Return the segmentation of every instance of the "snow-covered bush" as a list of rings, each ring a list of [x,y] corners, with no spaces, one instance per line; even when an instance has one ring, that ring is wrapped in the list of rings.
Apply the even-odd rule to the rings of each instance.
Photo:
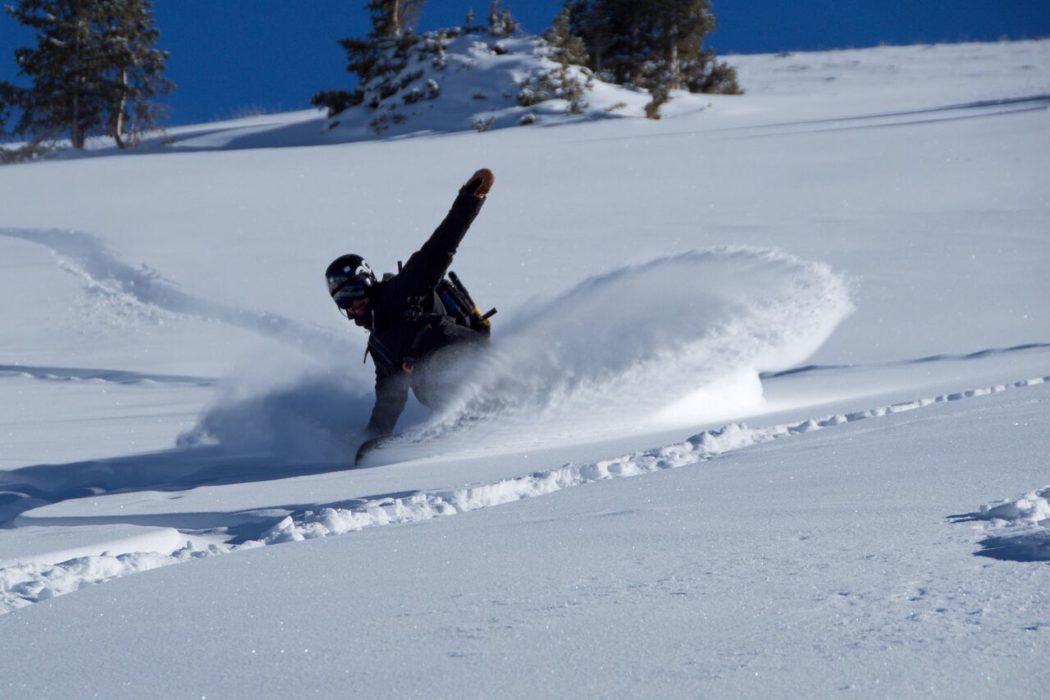
[[[350,58],[349,68],[361,78],[354,91],[330,90],[316,94],[313,104],[327,108],[330,117],[329,128],[339,128],[343,137],[369,138],[377,134],[391,135],[425,131],[485,130],[534,123],[542,117],[544,124],[595,118],[644,116],[649,94],[634,87],[613,85],[599,81],[591,70],[579,64],[587,57],[581,41],[570,34],[565,15],[542,37],[519,32],[495,38],[491,29],[474,26],[382,37],[342,40]],[[675,100],[686,93],[675,91]]]

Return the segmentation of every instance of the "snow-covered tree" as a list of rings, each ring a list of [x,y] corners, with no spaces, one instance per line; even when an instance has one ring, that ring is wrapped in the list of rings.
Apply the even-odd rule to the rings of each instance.
[[[347,71],[357,76],[359,85],[352,91],[342,90],[327,90],[319,92],[312,97],[311,102],[314,106],[325,108],[331,116],[360,104],[365,100],[364,85],[376,79],[393,78],[405,68],[408,54],[417,42],[414,30],[424,0],[371,0],[365,5],[371,14],[372,29],[368,36],[361,38],[352,37],[339,40],[339,44],[347,53]]]
[[[160,34],[154,25],[150,0],[21,0],[5,9],[20,23],[36,31],[36,48],[20,48],[14,51],[20,74],[31,81],[29,88],[0,82],[0,98],[20,115],[12,132],[38,141],[56,139],[67,134],[74,148],[83,148],[88,135],[103,134],[113,137],[120,147],[125,147],[142,131],[156,126],[156,108],[151,99],[172,89],[173,84],[162,76],[169,53],[153,47]]]
[[[547,57],[556,62],[559,66],[540,75],[531,77],[522,83],[518,99],[519,106],[530,106],[551,99],[564,99],[568,104],[567,112],[574,114],[582,114],[587,106],[586,95],[592,86],[592,79],[588,70],[580,68],[586,63],[587,53],[582,39],[572,34],[570,24],[570,11],[564,7],[551,26],[542,37],[548,49]]]
[[[476,19],[474,11],[472,7],[468,9],[463,26],[464,33],[468,34],[480,31],[481,28],[475,24]]]
[[[564,7],[554,21],[551,27],[544,33],[543,37],[551,49],[550,57],[563,65],[577,65],[582,66],[587,64],[588,56],[586,44],[581,37],[573,33],[571,23],[571,12],[568,7]]]
[[[572,34],[582,38],[589,58],[588,65],[605,81],[639,86],[650,90],[654,97],[649,114],[657,117],[659,105],[666,101],[670,90],[686,89],[692,92],[739,93],[735,72],[730,66],[718,62],[712,50],[703,48],[704,39],[715,27],[715,19],[710,10],[710,0],[567,0],[565,9],[569,14],[569,28]]]
[[[488,19],[488,31],[490,35],[497,38],[510,36],[519,28],[519,24],[512,16],[509,8],[503,8],[501,0],[490,0],[490,9]]]

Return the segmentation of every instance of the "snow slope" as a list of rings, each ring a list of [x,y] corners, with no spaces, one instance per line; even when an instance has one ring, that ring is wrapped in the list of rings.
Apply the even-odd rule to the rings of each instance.
[[[1050,327],[1050,195],[1045,182],[1050,153],[1050,41],[733,57],[747,94],[668,111],[660,123],[633,118],[366,141],[328,131],[311,111],[177,130],[169,147],[131,155],[110,154],[0,168],[0,308],[6,323],[0,365],[0,523],[0,689],[13,697],[272,696],[309,692],[452,695],[835,695],[1041,696],[1050,644],[1048,542]],[[457,403],[436,417],[413,404],[400,424],[405,435],[355,471],[346,468],[371,405],[370,367],[359,364],[365,337],[330,308],[319,273],[336,254],[359,251],[381,270],[412,253],[442,216],[460,181],[482,164],[497,172],[497,184],[455,261],[482,306],[497,305],[493,354],[469,372]]]

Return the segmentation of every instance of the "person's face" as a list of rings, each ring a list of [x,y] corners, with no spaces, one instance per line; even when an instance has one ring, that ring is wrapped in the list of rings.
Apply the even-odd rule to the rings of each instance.
[[[362,297],[353,301],[345,310],[347,314],[350,318],[360,318],[364,316],[368,308],[368,300],[366,297]]]
[[[352,300],[349,306],[341,306],[339,307],[344,316],[360,327],[370,329],[369,306],[369,302],[367,296]]]

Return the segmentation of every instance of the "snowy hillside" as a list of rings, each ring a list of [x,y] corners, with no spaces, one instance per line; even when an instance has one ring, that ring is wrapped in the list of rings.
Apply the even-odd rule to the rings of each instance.
[[[405,60],[405,67],[389,76],[376,78],[362,87],[362,104],[337,114],[328,125],[338,138],[355,140],[415,133],[496,129],[537,124],[560,124],[618,116],[644,116],[644,106],[651,99],[647,91],[604,83],[579,66],[567,66],[562,77],[559,64],[550,58],[551,49],[541,38],[529,35],[496,38],[484,33],[447,36],[441,32],[423,35]],[[575,85],[581,94],[575,104],[565,88]],[[696,105],[700,99],[682,91],[675,95]]]
[[[1050,40],[733,57],[746,96],[677,96],[658,122],[639,117],[644,94],[613,118],[554,114],[527,126],[501,86],[527,51],[458,47],[476,61],[438,102],[410,101],[411,118],[376,137],[364,117],[332,125],[314,110],[173,129],[167,144],[0,168],[0,313],[5,320],[0,357],[0,689],[0,697],[266,697],[306,695],[803,697],[840,695],[1042,697],[1050,671],[1050,188]],[[496,306],[492,353],[466,370],[461,394],[439,415],[412,404],[399,425],[401,437],[349,470],[372,404],[372,367],[361,363],[366,337],[330,305],[321,274],[332,258],[360,252],[380,271],[393,270],[426,239],[471,171],[493,168],[498,181],[453,264],[483,307]],[[475,90],[497,129],[478,134]],[[597,91],[591,106],[599,112],[622,97]]]

